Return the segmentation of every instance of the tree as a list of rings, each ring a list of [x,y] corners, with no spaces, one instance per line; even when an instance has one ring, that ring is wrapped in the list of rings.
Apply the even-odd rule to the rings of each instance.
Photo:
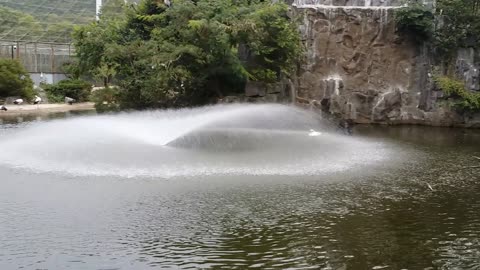
[[[2,24],[0,24],[0,34],[4,39],[15,40],[27,35],[37,36],[41,29],[38,24],[34,17],[24,13],[8,8],[0,7],[0,18],[2,18]]]
[[[39,5],[37,0],[3,0],[0,5],[0,18],[2,18],[2,23],[0,26],[0,38],[7,40],[48,41],[65,42],[70,42],[74,26],[78,24],[85,24],[94,20],[95,15],[93,11],[95,6],[88,4],[89,0],[50,0],[43,4]],[[66,12],[69,10],[78,12]],[[91,16],[88,15],[90,9]]]
[[[98,78],[102,80],[105,88],[108,88],[110,83],[112,79],[117,73],[116,69],[119,65],[115,63],[109,64],[105,63],[101,63],[103,64],[97,68],[94,74],[96,78]]]
[[[106,19],[113,18],[119,16],[123,16],[124,14],[125,0],[104,0],[101,11],[101,15],[102,19]]]
[[[12,96],[20,96],[28,100],[32,100],[34,96],[33,83],[28,73],[24,68],[18,61],[9,59],[0,59],[0,97],[4,98]]]
[[[296,26],[287,16],[287,6],[283,4],[251,0],[176,0],[168,7],[163,0],[143,0],[137,7],[133,6],[126,8],[124,17],[117,20],[101,18],[99,22],[77,29],[74,35],[75,45],[80,65],[85,72],[112,71],[107,77],[115,76],[120,86],[119,100],[122,107],[139,108],[201,105],[229,93],[243,91],[246,80],[254,80],[271,83],[293,72],[301,52],[300,38]],[[248,60],[240,57],[241,48],[245,48],[251,56]]]
[[[286,76],[290,74],[295,70],[297,58],[301,53],[301,48],[299,45],[299,34],[294,23],[287,16],[287,5],[271,5],[263,4],[251,12],[247,17],[247,29],[243,30],[244,32],[242,42],[243,40],[254,57],[254,61],[248,66],[250,74],[252,74],[253,79],[268,82],[273,82],[278,80],[282,76]]]
[[[435,34],[435,46],[437,50],[437,55],[447,60],[447,61],[451,59],[458,48],[467,47],[472,47],[479,48],[480,38],[480,0],[439,0],[437,4],[437,9],[440,23],[438,25]]]
[[[397,30],[401,33],[415,38],[413,40],[421,42],[431,39],[433,37],[434,27],[434,16],[433,12],[423,5],[416,3],[411,3],[406,7],[399,10],[395,13],[395,19],[397,26]]]
[[[97,69],[101,66],[106,64],[113,65],[113,58],[116,58],[111,54],[115,52],[114,47],[118,47],[122,43],[121,31],[124,26],[124,21],[121,19],[103,19],[98,22],[91,23],[90,25],[78,27],[75,30],[73,34],[74,44],[77,54],[77,63],[80,73],[85,74],[94,75]]]

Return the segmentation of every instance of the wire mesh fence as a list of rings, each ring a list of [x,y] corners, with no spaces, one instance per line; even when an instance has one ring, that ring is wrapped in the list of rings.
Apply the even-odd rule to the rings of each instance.
[[[0,41],[0,57],[5,58],[16,59],[21,62],[28,72],[33,73],[64,73],[64,65],[71,61],[72,57],[75,53],[73,46],[68,43],[53,43],[31,42],[3,41]]]
[[[0,0],[0,40],[10,40],[36,42],[50,42],[67,43],[71,42],[71,34],[75,26],[80,25],[85,25],[95,21],[95,0]]]
[[[107,7],[110,12],[114,11],[120,14],[123,10],[123,6],[133,4],[139,2],[138,0],[102,0],[98,2],[95,0],[0,0],[0,40],[9,40],[35,42],[45,42],[68,43],[72,41],[72,33],[76,26],[89,24],[95,21],[97,16],[96,3],[101,3],[101,7]]]

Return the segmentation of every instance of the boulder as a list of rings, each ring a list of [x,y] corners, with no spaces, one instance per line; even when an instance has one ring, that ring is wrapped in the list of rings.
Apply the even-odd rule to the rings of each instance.
[[[398,89],[394,89],[394,90],[381,94],[372,109],[372,121],[384,121],[390,119],[395,118],[399,116],[399,109],[402,104],[402,95]],[[396,110],[398,112],[392,112]]]

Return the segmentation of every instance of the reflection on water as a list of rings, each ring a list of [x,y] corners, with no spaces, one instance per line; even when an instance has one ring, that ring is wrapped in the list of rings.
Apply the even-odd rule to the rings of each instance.
[[[285,269],[480,269],[480,202],[477,197],[480,191],[479,170],[468,167],[480,164],[472,156],[480,156],[480,131],[471,130],[437,129],[417,127],[362,127],[356,129],[355,135],[395,144],[411,152],[409,161],[359,172],[351,171],[318,176],[207,177],[162,179],[117,179],[109,177],[85,178],[23,172],[15,169],[3,168],[0,181],[0,269],[146,269],[150,268]]]

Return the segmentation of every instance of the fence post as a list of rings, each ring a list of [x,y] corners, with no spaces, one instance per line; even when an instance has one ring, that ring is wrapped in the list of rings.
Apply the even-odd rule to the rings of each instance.
[[[32,58],[28,57],[27,44],[27,42],[25,42],[24,45],[24,57],[22,58],[23,60],[24,66],[31,65],[31,59]],[[32,67],[28,67],[29,71],[30,73],[31,68]]]
[[[55,63],[54,48],[53,43],[51,46],[51,73],[53,74],[55,71]]]
[[[35,67],[34,69],[37,74],[38,72],[38,57],[37,42],[35,42],[34,45],[34,63]]]
[[[19,44],[20,44],[17,40],[16,45],[17,49],[16,52],[16,56],[19,62],[20,58],[20,48]]]

